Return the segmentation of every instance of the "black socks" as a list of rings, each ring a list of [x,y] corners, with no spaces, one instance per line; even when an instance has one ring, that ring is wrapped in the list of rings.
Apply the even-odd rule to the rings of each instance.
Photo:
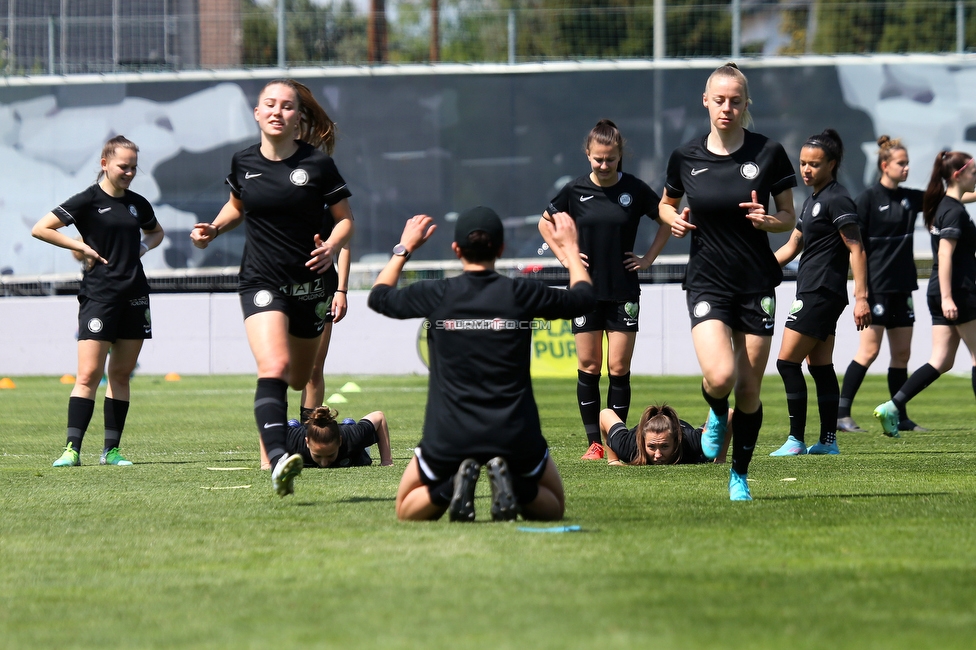
[[[887,382],[890,396],[893,398],[908,380],[908,373],[907,368],[898,368],[888,367]],[[901,420],[907,420],[908,418],[905,404],[898,404],[898,409]]]
[[[122,433],[124,428],[129,406],[129,401],[118,400],[106,397],[104,401],[104,426],[105,430],[104,445],[104,451],[119,447]]]
[[[911,399],[940,377],[941,373],[929,364],[926,363],[915,371],[892,398],[892,400],[900,412]]]
[[[733,411],[732,420],[733,435],[732,444],[732,468],[738,475],[743,476],[747,474],[762,423],[763,417],[763,411],[761,403],[756,413],[744,413],[737,408]]]
[[[727,417],[729,406],[729,397],[731,393],[728,393],[721,397],[714,397],[708,394],[703,383],[701,390],[703,397],[718,418]]]
[[[777,360],[776,365],[783,380],[786,394],[787,404],[790,421],[790,435],[802,442],[804,441],[808,399],[806,383],[803,376],[800,364],[783,360]]]
[[[839,401],[838,418],[851,417],[851,407],[855,396],[864,380],[868,368],[852,360],[845,373]],[[894,369],[889,368],[889,389],[891,384],[891,371]]]
[[[69,397],[67,428],[67,445],[69,443],[76,452],[80,452],[83,439],[88,427],[94,411],[95,401],[79,397]]]
[[[624,375],[619,376],[609,375],[609,385],[607,397],[607,408],[611,408],[626,425],[631,399],[630,373],[629,372]]]
[[[287,389],[289,385],[283,380],[274,378],[258,378],[254,402],[254,412],[258,431],[265,448],[273,469],[281,457],[286,454]]]
[[[833,444],[836,440],[836,424],[838,416],[839,392],[838,381],[833,364],[815,366],[808,366],[811,375],[814,379],[817,391],[820,422],[820,434],[819,441],[823,444]]]
[[[599,426],[600,398],[600,374],[595,375],[578,370],[577,398],[581,417],[589,446],[593,443],[601,443],[601,438]]]

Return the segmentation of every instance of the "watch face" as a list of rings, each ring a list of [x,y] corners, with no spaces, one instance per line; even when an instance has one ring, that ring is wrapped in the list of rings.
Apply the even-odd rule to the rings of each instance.
[[[406,248],[403,244],[397,244],[393,249],[393,254],[400,256],[405,256],[409,253]]]

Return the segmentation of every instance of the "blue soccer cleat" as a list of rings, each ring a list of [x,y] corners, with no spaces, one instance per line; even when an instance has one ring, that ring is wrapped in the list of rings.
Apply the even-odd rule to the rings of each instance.
[[[777,457],[803,455],[807,453],[807,449],[803,441],[797,440],[794,436],[790,435],[785,443],[778,449],[770,454],[770,456]]]
[[[807,453],[811,455],[837,455],[840,453],[836,440],[833,443],[827,444],[819,442],[811,446],[807,449]]]
[[[748,486],[746,474],[740,475],[734,470],[730,470],[729,491],[729,496],[731,501],[751,501],[752,497]]]
[[[701,443],[704,456],[710,460],[714,460],[719,454],[723,446],[728,426],[728,418],[726,413],[724,417],[719,417],[709,408],[709,414],[702,431],[701,438]]]
[[[873,413],[874,417],[881,423],[885,435],[896,438],[900,437],[899,430],[900,416],[897,408],[893,401],[888,401],[876,407]]]

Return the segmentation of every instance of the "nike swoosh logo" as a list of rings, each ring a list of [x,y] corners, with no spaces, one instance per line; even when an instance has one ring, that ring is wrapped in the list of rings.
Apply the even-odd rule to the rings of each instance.
[[[754,445],[752,446],[747,446],[749,447],[744,446],[743,449],[745,451],[750,451],[754,449]]]
[[[254,173],[246,172],[245,175],[245,179],[249,179],[257,177],[262,175],[262,173]]]
[[[625,408],[628,406],[626,405],[613,405],[612,409]]]
[[[596,403],[596,400],[592,400],[594,401],[584,402],[580,402],[581,407],[582,406],[586,406],[589,405]]]
[[[105,208],[99,208],[98,211],[99,214],[102,214],[111,210],[111,207],[107,207]]]
[[[592,195],[589,196],[581,196],[580,198],[580,202],[585,202],[595,197]]]
[[[890,205],[889,203],[889,205],[881,206],[878,207],[879,211],[886,211],[889,209]]]
[[[772,329],[774,326],[774,324],[772,323],[766,323],[768,324],[764,324],[764,328],[768,330],[768,329]]]
[[[267,429],[275,427],[279,427],[284,426],[283,423],[266,423],[263,428]]]
[[[708,170],[708,168],[694,169],[694,167],[691,171],[691,176],[696,176]]]

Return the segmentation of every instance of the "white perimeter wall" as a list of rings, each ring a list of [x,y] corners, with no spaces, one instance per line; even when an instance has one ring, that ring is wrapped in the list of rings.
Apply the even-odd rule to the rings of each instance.
[[[140,357],[140,372],[148,374],[254,374],[255,364],[247,344],[237,294],[160,294],[151,297],[154,339],[147,341]],[[73,374],[76,370],[77,298],[65,297],[0,298],[0,376]],[[325,372],[332,374],[394,374],[427,373],[416,351],[420,320],[396,321],[378,315],[366,306],[367,291],[349,292],[349,315],[335,327]],[[684,293],[678,285],[642,285],[640,328],[631,372],[642,375],[697,375],[700,371],[691,341]],[[920,281],[921,287],[915,294],[916,322],[910,370],[926,362],[931,350],[931,320],[925,302],[926,281]],[[849,306],[839,321],[834,361],[841,375],[857,350],[858,338]],[[775,374],[775,359],[787,313],[794,296],[795,284],[789,281],[777,289],[777,326],[767,372]],[[955,371],[968,373],[971,365],[966,347],[960,344]],[[877,361],[870,367],[873,373],[886,373],[888,359],[886,343]]]

